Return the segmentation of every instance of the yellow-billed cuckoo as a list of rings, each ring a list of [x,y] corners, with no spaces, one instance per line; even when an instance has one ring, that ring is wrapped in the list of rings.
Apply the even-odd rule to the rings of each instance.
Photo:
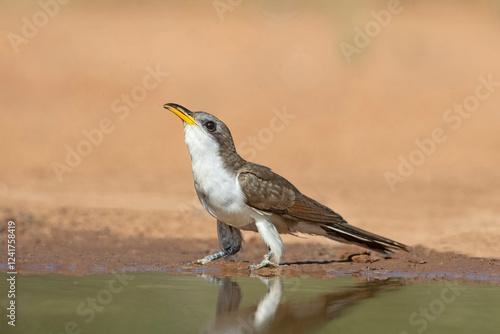
[[[304,195],[291,183],[267,167],[246,161],[237,153],[229,128],[215,116],[205,112],[192,112],[180,105],[169,103],[163,106],[183,120],[186,143],[191,156],[194,184],[200,201],[208,213],[217,219],[217,230],[221,251],[201,259],[195,262],[202,264],[237,253],[240,249],[243,238],[240,230],[259,232],[263,241],[269,246],[269,252],[262,263],[249,267],[253,270],[269,265],[278,266],[285,250],[279,233],[300,233],[319,235],[341,242],[355,244],[385,254],[390,254],[392,250],[410,251],[408,246],[366,231],[348,224],[341,216],[327,207]]]

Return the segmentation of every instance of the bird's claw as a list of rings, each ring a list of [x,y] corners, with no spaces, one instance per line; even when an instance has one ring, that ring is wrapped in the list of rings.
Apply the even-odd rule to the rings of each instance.
[[[249,266],[249,269],[253,271],[253,270],[257,270],[264,267],[269,266],[279,267],[280,265],[270,261],[268,258],[265,258],[260,264],[254,265]]]
[[[209,262],[211,262],[204,259],[200,259],[198,260],[185,263],[188,265],[204,265]]]

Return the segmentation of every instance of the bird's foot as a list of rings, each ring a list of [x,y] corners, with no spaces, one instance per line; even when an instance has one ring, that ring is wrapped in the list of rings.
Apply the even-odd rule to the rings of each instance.
[[[187,263],[189,265],[197,264],[202,265],[204,265],[210,262],[226,256],[231,255],[230,253],[224,251],[220,251],[222,252],[215,253],[207,256],[201,259],[197,260],[196,261]]]
[[[204,265],[212,261],[205,259],[207,258],[202,258],[204,259],[199,259],[195,261],[188,262],[187,264],[190,265]]]
[[[254,265],[249,266],[249,269],[253,271],[264,267],[269,266],[279,267],[280,265],[270,261],[269,258],[265,258],[260,264]]]
[[[249,266],[249,269],[253,271],[267,266],[271,266],[278,267],[280,266],[279,263],[275,263],[269,260],[273,257],[273,253],[274,252],[270,251],[269,252],[265,257],[261,263],[257,265],[253,265]]]

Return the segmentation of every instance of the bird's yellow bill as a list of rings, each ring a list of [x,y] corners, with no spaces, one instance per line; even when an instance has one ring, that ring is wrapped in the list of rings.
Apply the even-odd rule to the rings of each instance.
[[[181,106],[173,106],[165,103],[164,108],[167,109],[175,114],[185,122],[190,125],[197,125],[197,124],[193,117],[186,112],[188,111],[184,110]]]

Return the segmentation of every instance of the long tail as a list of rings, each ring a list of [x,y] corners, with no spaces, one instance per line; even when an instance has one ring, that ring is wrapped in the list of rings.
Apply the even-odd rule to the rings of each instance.
[[[410,247],[395,241],[372,233],[356,227],[344,222],[345,223],[325,223],[321,224],[321,228],[326,232],[328,238],[345,243],[352,243],[378,252],[384,254],[391,254],[395,250],[401,250],[413,253]]]

